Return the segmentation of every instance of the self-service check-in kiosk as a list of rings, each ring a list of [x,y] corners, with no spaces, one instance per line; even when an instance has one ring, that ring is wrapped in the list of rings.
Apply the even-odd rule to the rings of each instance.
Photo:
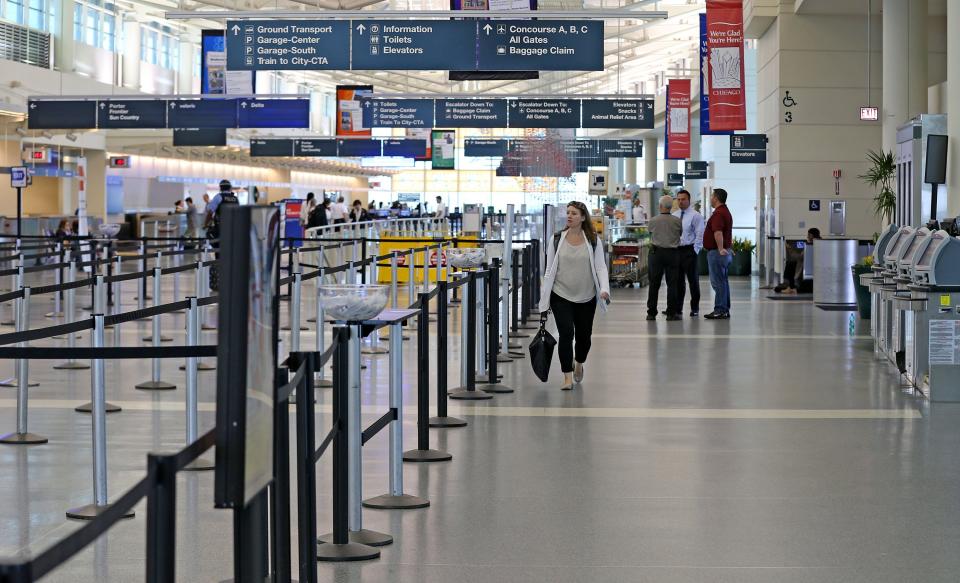
[[[891,334],[888,356],[902,374],[906,374],[906,342],[907,320],[906,311],[898,309],[894,302],[898,293],[907,291],[912,282],[911,274],[914,255],[923,244],[925,239],[931,234],[930,230],[924,227],[914,231],[911,235],[906,238],[904,245],[900,249],[894,267],[892,279],[895,288],[887,295],[891,306],[892,319]]]
[[[910,288],[915,282],[915,268],[936,233],[925,228],[918,230],[897,265],[897,289],[892,298],[895,322],[900,326],[900,342],[897,346],[897,352],[902,353],[901,360],[897,361],[901,371],[910,384],[919,388],[926,373],[926,356],[917,350],[924,340],[918,337],[922,334],[917,321],[917,313],[910,301]]]
[[[885,254],[884,259],[883,283],[880,289],[881,310],[885,321],[881,334],[881,351],[903,372],[904,368],[903,357],[903,321],[902,313],[893,309],[893,298],[899,287],[907,284],[898,281],[900,264],[908,253],[913,253],[916,249],[917,237],[924,237],[929,234],[929,230],[925,228],[917,229],[907,226],[900,229],[899,234],[892,246],[888,245],[889,252]]]
[[[892,235],[880,264],[878,281],[871,282],[871,290],[875,290],[878,295],[878,306],[879,320],[877,332],[877,337],[880,354],[885,357],[890,353],[893,314],[892,310],[891,297],[896,290],[896,285],[894,278],[896,271],[896,259],[902,247],[916,230],[912,227],[907,226],[901,228]]]
[[[908,377],[913,385],[932,401],[960,402],[960,240],[941,230],[928,236],[912,262],[911,281],[907,288],[896,293],[893,300],[895,309],[909,315],[905,320],[905,358]]]
[[[883,283],[884,257],[893,241],[899,236],[899,227],[890,224],[878,237],[874,250],[872,272],[860,275],[861,284],[869,289],[871,296],[871,335],[874,340],[874,349],[875,355],[881,354],[878,330],[882,329],[880,307],[880,289]]]

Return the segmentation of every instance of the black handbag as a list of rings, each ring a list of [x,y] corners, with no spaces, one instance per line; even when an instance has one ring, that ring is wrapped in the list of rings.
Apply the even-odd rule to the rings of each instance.
[[[546,330],[545,326],[547,318],[545,313],[541,316],[540,327],[529,346],[529,351],[530,361],[534,371],[538,378],[543,382],[547,382],[555,347],[557,343],[555,338]]]

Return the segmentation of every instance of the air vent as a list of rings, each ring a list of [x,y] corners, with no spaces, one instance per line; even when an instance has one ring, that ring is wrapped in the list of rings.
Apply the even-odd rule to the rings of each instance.
[[[37,31],[21,26],[5,22],[0,22],[0,58],[21,63],[49,69],[51,65],[51,34]]]

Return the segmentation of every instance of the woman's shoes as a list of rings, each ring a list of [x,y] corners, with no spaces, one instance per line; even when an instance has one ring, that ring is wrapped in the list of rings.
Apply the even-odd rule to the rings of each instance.
[[[578,384],[582,382],[584,375],[584,367],[583,363],[576,362],[575,369],[573,375],[574,382]]]
[[[560,386],[561,390],[572,390],[573,386],[573,381],[569,375],[565,374],[563,383],[561,387]]]

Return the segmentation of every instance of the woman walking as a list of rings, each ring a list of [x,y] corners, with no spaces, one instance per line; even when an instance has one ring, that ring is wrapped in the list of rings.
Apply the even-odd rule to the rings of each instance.
[[[582,381],[584,374],[584,365],[591,346],[592,326],[599,298],[601,311],[605,312],[610,298],[608,273],[602,244],[591,221],[588,209],[582,202],[574,201],[567,205],[566,228],[548,241],[547,252],[548,264],[545,274],[539,309],[543,316],[549,310],[553,311],[559,334],[558,353],[564,378],[561,389],[569,390]]]

